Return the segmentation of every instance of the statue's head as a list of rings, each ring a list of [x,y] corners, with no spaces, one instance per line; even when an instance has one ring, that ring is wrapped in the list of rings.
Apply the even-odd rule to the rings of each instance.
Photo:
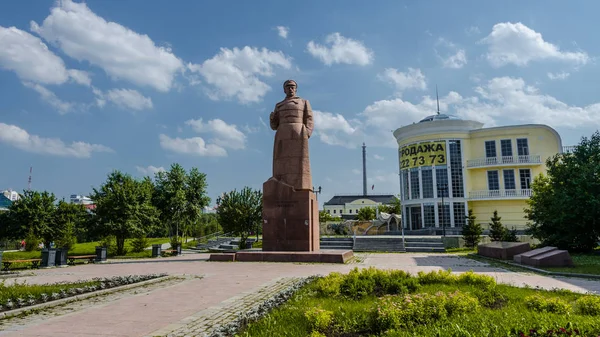
[[[287,97],[292,97],[296,96],[297,90],[297,83],[293,80],[289,79],[291,80],[286,80],[283,85],[283,88],[285,93]]]

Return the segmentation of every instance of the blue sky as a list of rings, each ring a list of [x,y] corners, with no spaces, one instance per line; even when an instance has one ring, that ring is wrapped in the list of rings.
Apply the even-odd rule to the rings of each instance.
[[[435,84],[439,87],[441,111],[481,121],[488,126],[543,122],[559,130],[565,145],[572,145],[598,128],[600,107],[597,91],[600,72],[596,58],[600,53],[600,43],[594,29],[600,3],[589,1],[570,3],[556,1],[498,2],[468,1],[447,2],[379,1],[310,1],[291,3],[280,1],[139,1],[0,1],[0,152],[3,163],[0,173],[0,189],[25,190],[31,165],[33,169],[32,189],[53,191],[59,198],[86,193],[103,182],[110,170],[118,169],[140,177],[179,162],[187,169],[195,166],[207,174],[209,195],[213,202],[220,193],[245,186],[259,188],[270,176],[274,132],[265,123],[275,104],[283,98],[282,82],[290,77],[299,82],[298,95],[309,100],[315,112],[315,133],[309,142],[314,186],[322,186],[321,203],[337,193],[362,193],[361,142],[368,144],[368,186],[375,185],[374,193],[399,193],[397,151],[391,131],[435,112]]]

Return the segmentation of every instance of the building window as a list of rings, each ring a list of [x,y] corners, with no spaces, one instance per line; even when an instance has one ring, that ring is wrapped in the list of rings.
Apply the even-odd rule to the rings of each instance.
[[[486,158],[496,158],[497,155],[496,150],[496,144],[495,140],[491,140],[493,141],[486,141],[485,144],[485,148]]]
[[[435,208],[434,204],[424,204],[424,226],[427,227],[435,227]]]
[[[462,227],[465,225],[466,221],[465,208],[465,204],[461,202],[455,202],[457,203],[453,203],[453,211],[454,221],[455,227]]]
[[[409,176],[408,171],[404,170],[406,171],[402,171],[403,190],[404,194],[404,199],[402,200],[408,200],[410,199],[409,190]]]
[[[352,209],[349,209],[349,213],[351,214],[352,213]]]
[[[330,214],[330,210],[327,210],[327,214]]]
[[[423,167],[421,172],[422,184],[423,194],[423,198],[432,198],[434,197],[433,188],[433,171],[431,167]]]
[[[450,212],[450,203],[445,202],[442,206],[442,203],[438,203],[438,213],[439,227],[450,227],[451,223]]]
[[[448,188],[444,188],[444,186],[447,187],[448,181],[448,176],[447,167],[445,166],[437,166],[435,172],[436,170],[436,182],[438,187],[439,185],[439,188],[437,188],[437,197],[440,198],[443,196],[445,198],[449,197],[448,192]]]
[[[529,155],[528,140],[525,138],[521,138],[523,139],[517,139],[517,144],[518,156],[527,156]]]
[[[511,139],[503,139],[505,140],[501,140],[501,149],[502,163],[512,163],[514,162],[513,158],[512,143]]]
[[[450,156],[450,160],[451,178],[453,197],[458,198],[464,197],[463,175],[462,168],[462,164],[461,147],[460,140],[453,140],[449,142]]]
[[[414,168],[410,170],[411,186],[411,199],[420,199],[419,186],[419,179],[418,168]]]
[[[503,170],[504,186],[504,187],[507,192],[505,193],[510,193],[507,191],[512,191],[516,190],[516,183],[515,179],[514,170],[513,169],[509,169],[507,170]]]
[[[521,190],[527,190],[531,188],[531,173],[530,169],[521,169],[519,170],[520,182]]]
[[[495,171],[487,171],[488,185],[488,190],[492,191],[496,191],[500,189],[499,178],[498,171],[494,170]]]

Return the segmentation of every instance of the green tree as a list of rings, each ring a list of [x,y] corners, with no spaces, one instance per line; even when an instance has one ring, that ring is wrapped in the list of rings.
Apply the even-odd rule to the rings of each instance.
[[[360,208],[357,214],[357,216],[358,220],[365,221],[373,220],[376,216],[376,208],[374,207],[364,207]]]
[[[56,199],[55,195],[46,191],[42,192],[25,190],[20,199],[12,203],[9,207],[8,215],[10,227],[9,236],[12,239],[17,239],[25,237],[42,239],[46,247],[49,247],[51,242],[55,240],[57,232],[56,228],[54,224],[56,207],[55,203]]]
[[[218,220],[223,229],[228,232],[232,232],[236,235],[240,235],[240,248],[245,248],[245,243],[251,232],[261,226],[262,216],[262,191],[253,189],[249,187],[245,187],[240,191],[234,190],[230,192],[223,193],[217,200],[217,212]]]
[[[152,203],[153,184],[147,179],[140,181],[133,178],[129,175],[116,170],[109,174],[107,180],[97,189],[93,187],[93,192],[90,197],[96,205],[94,212],[97,218],[97,223],[101,232],[105,235],[113,235],[116,240],[116,255],[124,255],[126,252],[124,245],[126,239],[128,238],[141,236],[150,231],[156,222],[158,212]]]
[[[401,213],[401,202],[399,198],[395,196],[391,204],[384,205],[380,205],[379,207],[379,211],[384,213],[400,215]]]
[[[505,236],[504,237],[502,241],[509,242],[518,242],[519,240],[517,236],[517,232],[515,228],[513,226],[512,230],[506,230]]]
[[[86,230],[85,225],[88,219],[89,215],[84,205],[65,202],[62,200],[57,204],[54,220],[56,235],[57,247],[63,247],[69,249],[77,242],[77,237],[82,235],[80,233]]]
[[[199,172],[197,168],[192,168],[188,174],[180,164],[176,163],[171,166],[169,170],[158,172],[155,176],[155,186],[156,192],[153,199],[156,206],[160,211],[160,216],[161,222],[167,226],[170,234],[178,238],[181,231],[185,236],[190,235],[193,227],[200,221],[200,216],[203,208],[209,205],[210,199],[206,193],[207,184],[205,174]]]
[[[321,210],[320,212],[319,210],[319,221],[320,223],[324,223],[328,221],[341,221],[341,217],[335,217],[333,216],[325,210]]]
[[[525,210],[528,221],[528,233],[541,241],[543,245],[549,245],[573,251],[590,251],[597,247],[600,233],[600,132],[595,132],[590,139],[583,137],[572,153],[560,153],[546,160],[547,174],[535,177],[532,186],[532,195],[528,201],[528,206]]]
[[[498,214],[497,210],[494,210],[493,215],[491,218],[492,223],[489,223],[490,229],[490,233],[489,235],[491,239],[491,241],[502,241],[506,236],[508,231],[507,230],[503,225],[501,222],[501,217],[498,216]]]
[[[480,242],[480,237],[483,231],[480,223],[476,223],[476,217],[473,213],[473,209],[469,209],[466,223],[462,231],[462,235],[465,242],[465,246],[473,248]]]

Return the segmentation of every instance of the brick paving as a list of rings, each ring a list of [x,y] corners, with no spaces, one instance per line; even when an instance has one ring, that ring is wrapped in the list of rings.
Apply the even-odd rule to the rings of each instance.
[[[296,278],[318,274],[323,275],[333,271],[346,272],[355,267],[375,267],[387,269],[402,269],[412,273],[450,268],[455,272],[472,271],[492,275],[500,282],[520,286],[527,285],[546,289],[561,288],[581,292],[600,292],[600,282],[582,279],[543,276],[530,273],[518,273],[491,266],[485,263],[447,254],[415,254],[356,254],[361,256],[357,263],[342,265],[246,262],[242,263],[208,262],[208,254],[187,254],[182,256],[149,260],[111,261],[107,264],[83,265],[57,269],[35,270],[33,276],[5,279],[7,284],[17,281],[35,284],[71,281],[100,277],[167,272],[171,275],[182,276],[183,280],[162,286],[117,293],[108,300],[78,302],[70,309],[49,309],[51,313],[3,320],[0,326],[0,336],[57,336],[84,337],[113,336],[158,336],[154,333],[176,336],[199,335],[208,328],[232,320],[239,311],[249,307],[253,301],[260,301],[263,297],[252,296],[268,296],[284,283]],[[240,306],[240,310],[233,310]]]

